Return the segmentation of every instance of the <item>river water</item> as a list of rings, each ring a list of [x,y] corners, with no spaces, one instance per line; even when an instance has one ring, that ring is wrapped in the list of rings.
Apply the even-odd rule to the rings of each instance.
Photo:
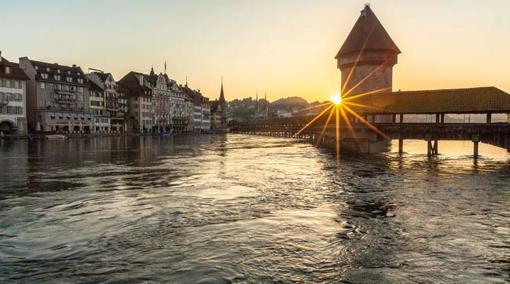
[[[67,141],[3,142],[0,148],[0,282],[85,282],[252,283],[503,283],[510,280],[510,157],[505,151],[484,145],[477,164],[471,159],[472,147],[469,142],[440,142],[440,157],[429,160],[426,156],[426,144],[418,141],[406,141],[404,158],[398,158],[394,144],[391,153],[359,157],[342,155],[338,164],[333,154],[308,144],[282,138],[235,135],[207,136],[164,138],[141,137],[76,139]]]

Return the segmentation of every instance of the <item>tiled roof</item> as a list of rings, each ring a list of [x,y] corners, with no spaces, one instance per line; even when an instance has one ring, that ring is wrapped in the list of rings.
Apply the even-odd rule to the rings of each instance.
[[[92,72],[97,75],[100,80],[104,83],[111,74],[111,73],[96,72]]]
[[[67,66],[54,63],[53,64],[34,60],[30,60],[31,64],[33,65],[37,72],[36,76],[36,80],[57,83],[71,84],[76,85],[87,86],[87,79],[84,73],[80,67],[75,65],[71,66]],[[48,74],[48,79],[43,79],[41,74]],[[66,81],[68,76],[73,80],[70,82]],[[77,79],[82,79],[84,83],[79,83]],[[60,80],[55,78],[56,75],[60,75]]]
[[[400,50],[394,42],[368,5],[366,5],[357,21],[337,54],[335,58],[338,59],[341,55],[356,52],[363,50],[385,50],[399,54]]]
[[[19,66],[19,64],[11,62],[6,59],[2,57],[0,57],[0,78],[10,79],[21,80],[29,80],[28,76],[25,73]],[[6,67],[10,67],[10,72],[6,74]]]
[[[149,87],[140,85],[137,75],[148,76],[141,73],[136,72],[132,71],[123,77],[118,83],[119,91],[126,94],[128,96],[152,96],[152,91]],[[145,81],[145,76],[144,79]]]
[[[438,90],[404,91],[388,93],[376,93],[356,98],[353,95],[352,102],[368,106],[368,108],[360,107],[352,107],[361,113],[409,113],[413,114],[440,113],[482,113],[487,112],[500,113],[510,112],[510,94],[494,87],[480,87],[478,88],[448,89]]]

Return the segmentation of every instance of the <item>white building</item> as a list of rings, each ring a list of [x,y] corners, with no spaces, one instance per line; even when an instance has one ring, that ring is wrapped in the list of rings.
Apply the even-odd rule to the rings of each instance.
[[[209,102],[209,99],[204,97],[200,92],[190,89],[187,85],[182,88],[188,97],[192,107],[192,111],[190,121],[191,121],[190,125],[189,130],[197,133],[209,131],[211,127],[211,106]]]
[[[1,56],[1,51],[0,54],[0,133],[5,134],[14,133],[23,134],[27,134],[26,105],[26,83],[29,79],[25,72],[20,68],[18,64],[10,62]]]
[[[89,103],[90,111],[93,116],[93,123],[91,131],[93,133],[110,133],[110,117],[106,110],[106,101],[105,86],[99,81],[97,77],[92,74],[86,74],[89,81]]]

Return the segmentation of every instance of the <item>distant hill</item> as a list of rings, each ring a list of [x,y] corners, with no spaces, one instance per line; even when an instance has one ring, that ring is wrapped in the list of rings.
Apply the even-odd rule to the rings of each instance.
[[[285,109],[289,110],[294,109],[299,109],[307,107],[309,104],[306,100],[300,97],[291,97],[279,99],[275,101],[270,104],[271,107],[277,109]]]

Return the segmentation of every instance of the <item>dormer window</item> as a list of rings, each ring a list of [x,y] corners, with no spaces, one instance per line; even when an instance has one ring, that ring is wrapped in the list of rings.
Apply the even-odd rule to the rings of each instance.
[[[39,70],[39,67],[37,66],[35,66],[35,70]]]
[[[60,80],[61,79],[60,75],[54,75],[54,79],[56,80]]]
[[[66,77],[66,81],[68,82],[72,82],[72,77]]]
[[[48,79],[48,74],[44,73],[41,73],[41,78],[44,79]]]
[[[57,73],[61,74],[59,73],[61,72],[60,69],[57,69]]]
[[[5,66],[5,72],[6,74],[10,74],[11,72],[11,70],[9,66]]]
[[[71,73],[71,71],[68,71],[67,74],[70,75]]]
[[[78,83],[82,84],[83,83],[83,79],[79,78],[78,81]]]
[[[50,68],[48,66],[46,69],[47,72],[50,72]]]

